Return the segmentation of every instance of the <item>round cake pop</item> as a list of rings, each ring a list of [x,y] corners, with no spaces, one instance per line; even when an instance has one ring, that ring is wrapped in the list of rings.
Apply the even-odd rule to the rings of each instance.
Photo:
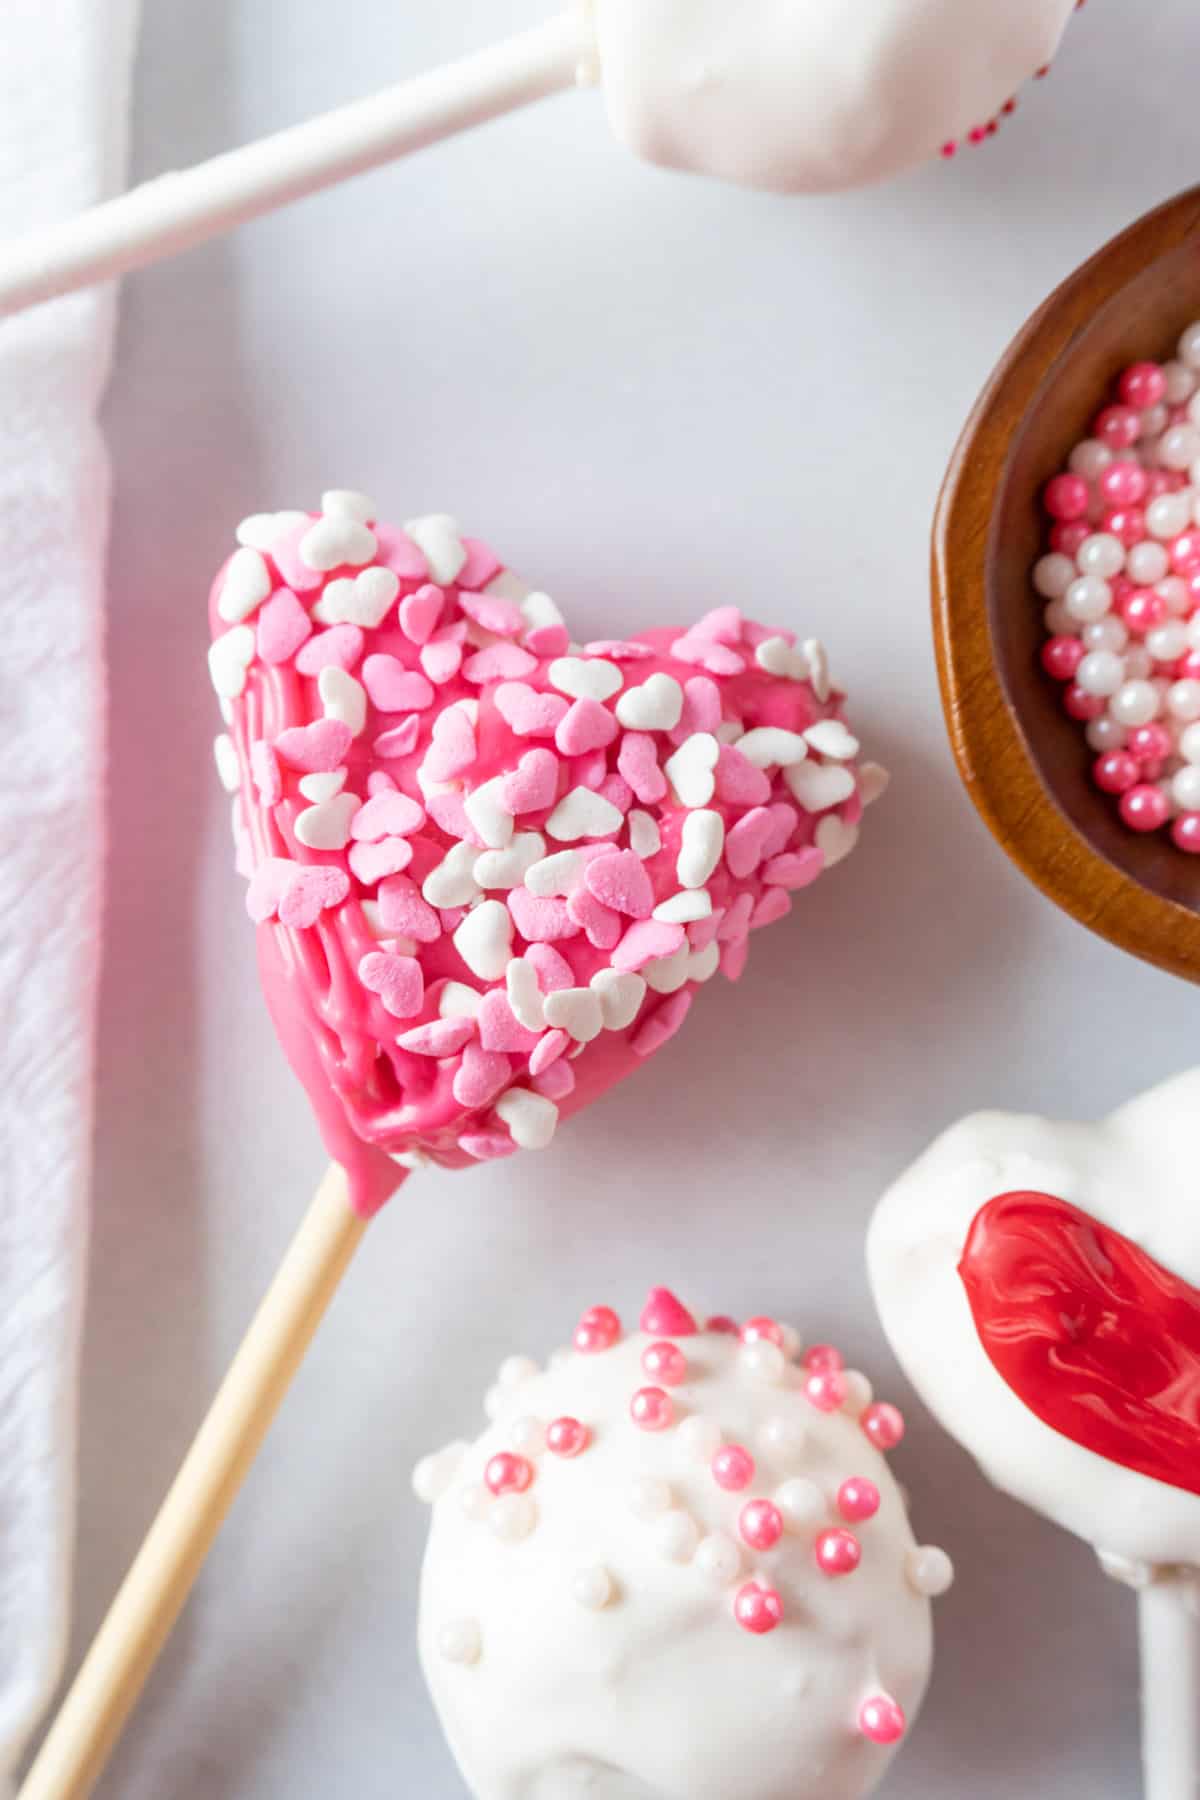
[[[507,1361],[485,1401],[491,1423],[475,1444],[455,1443],[418,1465],[414,1486],[433,1511],[421,1589],[420,1654],[451,1747],[475,1800],[738,1800],[852,1800],[873,1790],[919,1706],[932,1662],[929,1597],[947,1588],[953,1573],[944,1551],[917,1545],[884,1453],[901,1438],[904,1422],[828,1344],[802,1353],[798,1334],[773,1320],[710,1320],[704,1329],[672,1294],[653,1290],[636,1331],[625,1332],[611,1308],[592,1307],[544,1371],[522,1356]]]
[[[559,1118],[588,1102],[666,1043],[682,1024],[696,988],[719,971],[737,980],[752,932],[789,912],[792,895],[853,848],[864,801],[881,788],[883,772],[859,760],[821,645],[748,622],[735,606],[720,606],[687,630],[653,629],[631,639],[572,644],[555,603],[503,571],[496,555],[441,514],[387,527],[364,496],[341,489],[324,495],[321,512],[253,516],[213,588],[210,668],[229,726],[216,743],[218,770],[234,797],[234,829],[267,997],[281,1040],[315,1107],[329,1154],[349,1172],[355,1207],[372,1211],[417,1160],[457,1166],[549,1143]]]
[[[596,12],[600,68],[613,129],[626,146],[653,162],[763,188],[787,191],[830,191],[882,180],[928,158],[989,135],[1019,86],[1048,65],[1077,0],[864,0],[754,0],[731,7],[726,0],[598,0]]]

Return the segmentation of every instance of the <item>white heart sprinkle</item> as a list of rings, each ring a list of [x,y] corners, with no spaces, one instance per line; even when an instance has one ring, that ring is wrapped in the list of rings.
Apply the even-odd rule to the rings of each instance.
[[[638,857],[644,860],[657,854],[661,847],[661,834],[658,826],[652,815],[640,809],[632,809],[627,817],[630,846]]]
[[[803,733],[810,746],[823,755],[838,761],[850,760],[858,754],[860,747],[859,742],[842,722],[836,719],[826,719],[817,722]]]
[[[516,833],[507,848],[487,851],[478,856],[474,866],[474,879],[482,889],[500,888],[510,889],[521,884],[531,865],[544,857],[545,841],[538,832]]]
[[[438,1003],[439,1018],[477,1017],[484,997],[482,993],[465,983],[449,980],[440,993]]]
[[[756,647],[755,654],[756,662],[764,671],[781,678],[799,680],[807,678],[809,671],[807,658],[782,636],[774,636],[765,640]]]
[[[360,735],[365,726],[367,713],[367,697],[364,689],[358,680],[340,667],[330,664],[321,669],[318,678],[318,689],[325,716],[337,719],[345,723],[354,737]]]
[[[822,811],[849,798],[856,791],[853,773],[839,765],[822,765],[809,761],[785,768],[785,781],[796,799],[810,812]]]
[[[404,532],[417,546],[425,558],[429,574],[435,583],[444,586],[454,582],[467,561],[467,551],[462,541],[457,521],[448,514],[433,514],[411,519],[404,524]]]
[[[559,802],[546,822],[545,830],[549,836],[557,840],[570,842],[583,838],[596,838],[606,836],[620,828],[623,817],[616,806],[589,788],[579,786],[567,793]]]
[[[242,520],[236,528],[236,535],[238,543],[260,550],[268,550],[278,538],[309,522],[309,514],[295,510],[282,510],[251,515]]]
[[[809,676],[814,692],[821,703],[825,703],[829,696],[831,686],[827,654],[823,645],[819,639],[813,638],[804,641],[802,648],[809,667]]]
[[[712,978],[717,972],[720,962],[720,945],[714,941],[700,950],[689,953],[687,972],[688,980],[703,983]]]
[[[358,795],[342,793],[302,811],[295,820],[294,830],[297,840],[308,848],[329,851],[342,849],[349,842],[351,821],[362,805]]]
[[[547,628],[564,624],[563,616],[555,603],[548,594],[541,591],[531,591],[520,601],[520,610],[528,630]]]
[[[656,672],[640,685],[626,689],[617,702],[615,710],[618,721],[627,728],[640,731],[671,730],[679,723],[683,707],[683,690],[677,681],[664,673]]]
[[[366,524],[378,517],[378,510],[374,502],[367,496],[359,491],[347,489],[332,489],[324,492],[321,497],[320,509],[322,514],[341,516]]]
[[[502,978],[511,955],[512,921],[506,906],[498,900],[486,899],[467,913],[453,934],[453,941],[458,952],[470,970],[482,980],[493,981]]]
[[[334,516],[323,516],[315,521],[301,539],[298,548],[300,559],[307,567],[322,572],[344,565],[359,566],[370,562],[377,552],[377,542],[373,533],[356,519]]]
[[[589,985],[600,999],[604,1028],[611,1030],[621,1030],[631,1024],[643,1002],[646,991],[646,981],[638,973],[602,968],[593,976]]]
[[[702,809],[688,813],[684,820],[676,866],[677,877],[684,888],[702,888],[718,865],[724,848],[725,830],[723,818],[719,812]]]
[[[244,624],[234,626],[211,644],[208,651],[208,663],[211,681],[216,693],[223,699],[234,699],[241,695],[245,688],[247,667],[255,655],[255,634],[252,628]]]
[[[547,1026],[564,1030],[580,1043],[588,1043],[603,1030],[603,1014],[600,996],[590,988],[577,988],[559,990],[546,996],[544,1002],[544,1014]]]
[[[525,872],[524,884],[529,891],[539,897],[568,896],[579,882],[584,866],[584,858],[578,850],[567,849],[552,854],[532,864]]]
[[[514,1088],[501,1095],[494,1109],[507,1126],[514,1141],[520,1148],[537,1150],[548,1146],[553,1139],[558,1121],[558,1108],[550,1099],[526,1089]]]
[[[369,932],[373,939],[392,941],[393,934],[384,927],[380,914],[380,904],[377,900],[362,899],[359,904]]]
[[[824,852],[824,866],[827,870],[839,862],[853,850],[858,841],[859,829],[857,825],[847,823],[839,815],[833,814],[818,821],[814,835],[816,844]]]
[[[803,760],[809,754],[805,736],[779,727],[759,727],[748,732],[737,740],[737,749],[755,768],[764,769],[774,766],[789,767]]]
[[[858,772],[860,798],[864,807],[871,805],[885,792],[890,783],[890,775],[888,770],[878,763],[871,761],[860,764]]]
[[[324,625],[347,623],[371,629],[379,626],[395,600],[399,590],[399,580],[393,571],[379,566],[361,571],[357,576],[337,578],[327,584],[320,599],[312,608],[312,617]]]
[[[711,916],[712,908],[711,896],[706,888],[700,887],[679,892],[654,906],[652,917],[656,920],[666,923],[686,924]]]
[[[543,1003],[535,966],[523,957],[514,957],[508,963],[505,973],[507,995],[510,1007],[518,1022],[527,1030],[540,1032],[545,1026]]]
[[[308,800],[317,803],[331,799],[341,792],[347,778],[348,770],[343,767],[335,771],[310,774],[301,777],[298,783],[300,793]]]
[[[711,733],[698,732],[689,735],[664,765],[665,772],[681,803],[686,807],[705,807],[712,798],[715,788],[714,772],[719,754],[719,744]]]
[[[237,623],[251,615],[271,592],[271,580],[265,561],[257,549],[244,547],[234,553],[227,566],[217,606],[218,615],[228,623]]]
[[[511,840],[514,827],[513,815],[502,805],[501,792],[505,777],[497,776],[479,786],[463,799],[464,810],[473,827],[490,849],[503,849]]]
[[[623,685],[624,677],[619,667],[606,659],[566,656],[555,659],[549,666],[548,677],[553,686],[573,699],[588,698],[603,701],[619,691]]]
[[[470,904],[480,896],[480,890],[474,878],[474,865],[480,853],[475,847],[465,842],[458,842],[451,846],[444,859],[428,873],[422,886],[422,895],[428,903],[436,908],[451,908]]]
[[[230,793],[237,793],[240,788],[240,767],[236,749],[230,735],[222,733],[215,738],[213,745],[215,763],[220,781],[225,790]]]
[[[689,946],[685,943],[670,956],[653,959],[644,966],[642,971],[648,986],[659,994],[670,994],[678,990],[688,980]]]
[[[716,729],[714,734],[720,744],[733,745],[737,743],[744,734],[744,725],[741,719],[735,717],[721,720]]]

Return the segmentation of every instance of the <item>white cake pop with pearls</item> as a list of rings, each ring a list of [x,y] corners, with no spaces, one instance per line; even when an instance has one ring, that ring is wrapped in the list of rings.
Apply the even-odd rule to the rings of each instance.
[[[592,1308],[544,1372],[524,1357],[508,1360],[486,1402],[492,1422],[475,1444],[456,1443],[419,1464],[414,1485],[434,1514],[421,1585],[420,1656],[450,1745],[475,1800],[855,1800],[874,1789],[925,1692],[932,1656],[929,1597],[947,1588],[953,1573],[944,1551],[918,1546],[883,1452],[900,1440],[904,1422],[829,1345],[801,1354],[798,1334],[771,1320],[710,1320],[704,1330],[667,1290],[655,1289],[633,1333],[606,1307]]]

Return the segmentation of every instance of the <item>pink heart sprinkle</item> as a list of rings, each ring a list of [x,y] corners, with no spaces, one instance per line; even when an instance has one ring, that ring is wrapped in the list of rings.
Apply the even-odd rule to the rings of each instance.
[[[514,1014],[503,990],[496,988],[486,994],[479,1008],[478,1021],[480,1042],[485,1051],[503,1051],[528,1052],[539,1042],[539,1034],[522,1027]]]
[[[531,944],[547,943],[579,934],[580,927],[571,916],[565,902],[561,899],[534,895],[522,886],[511,889],[507,896],[508,908],[519,933]]]
[[[314,924],[321,911],[340,904],[347,897],[350,887],[349,877],[341,868],[324,865],[310,865],[296,870],[288,882],[277,909],[280,922],[290,927],[306,928]]]
[[[452,679],[461,666],[463,654],[462,645],[452,639],[440,639],[425,644],[420,651],[421,666],[429,680],[436,685],[442,685]]]
[[[570,1047],[571,1041],[569,1034],[561,1029],[553,1029],[545,1032],[538,1040],[529,1058],[529,1070],[532,1077],[543,1076],[566,1051]]]
[[[722,744],[719,748],[715,776],[715,789],[718,800],[730,806],[761,807],[770,799],[771,782],[765,771],[755,767],[736,747]]]
[[[500,788],[500,800],[504,808],[515,816],[551,807],[557,796],[560,765],[558,758],[549,749],[535,748],[522,755],[516,769],[505,778]]]
[[[460,706],[453,706],[437,716],[433,724],[432,742],[422,764],[422,773],[428,780],[438,782],[449,781],[472,768],[477,756],[476,736],[470,720]]]
[[[403,632],[414,644],[423,645],[428,641],[439,624],[442,614],[445,597],[442,588],[426,583],[401,601],[399,612],[399,621]]]
[[[299,554],[299,546],[315,519],[315,515],[309,514],[303,522],[272,540],[270,554],[283,579],[284,584],[298,593],[310,592],[322,587],[325,577],[323,573],[310,567]]]
[[[728,676],[743,673],[746,665],[743,657],[727,646],[711,639],[701,639],[691,633],[674,641],[670,647],[671,655],[681,662],[700,666],[714,674]]]
[[[777,855],[767,862],[762,871],[762,878],[765,884],[794,891],[805,887],[817,878],[824,866],[824,853],[818,846],[808,846],[797,851]]]
[[[416,748],[420,727],[417,715],[413,714],[406,718],[403,722],[375,738],[373,744],[373,753],[385,759],[395,759],[409,755]]]
[[[612,967],[622,971],[635,971],[651,960],[671,955],[685,943],[685,934],[682,926],[644,918],[636,922],[628,928],[612,956]]]
[[[538,657],[550,659],[564,654],[569,650],[570,638],[565,626],[558,624],[548,624],[534,628],[527,633],[524,639],[525,646]]]
[[[502,637],[516,637],[523,631],[525,622],[519,607],[512,601],[498,595],[460,592],[458,602],[462,611],[483,629]]]
[[[498,710],[516,736],[551,737],[568,709],[568,701],[555,694],[540,692],[521,682],[510,682],[499,685],[492,696]]]
[[[533,965],[537,973],[540,991],[545,995],[575,986],[574,972],[566,959],[549,944],[534,943],[526,952],[526,960]]]
[[[443,933],[437,913],[424,899],[413,880],[402,874],[382,882],[378,894],[381,921],[384,929],[423,943],[434,943]]]
[[[388,836],[379,841],[352,843],[348,852],[349,866],[356,879],[365,886],[371,886],[382,879],[396,874],[408,867],[412,859],[412,844],[403,836]]]
[[[604,906],[635,919],[647,919],[653,910],[654,900],[652,885],[641,860],[634,851],[626,849],[598,858],[588,863],[584,877],[588,889]]]
[[[745,937],[750,927],[750,919],[754,904],[753,895],[746,893],[738,895],[728,907],[717,932],[718,941],[723,943],[737,941]]]
[[[257,623],[257,648],[259,657],[268,664],[277,665],[287,662],[312,634],[313,627],[309,615],[291,589],[284,588],[276,591],[259,611]]]
[[[786,846],[799,825],[799,814],[796,808],[785,802],[774,802],[767,809],[772,819],[772,828],[763,845],[762,853],[765,858],[772,857]]]
[[[652,804],[662,799],[667,791],[667,781],[658,761],[656,745],[649,733],[627,732],[623,736],[618,757],[618,770],[638,800],[645,804]]]
[[[495,1131],[464,1133],[459,1139],[459,1146],[467,1154],[479,1161],[496,1160],[516,1153],[518,1146],[509,1134]]]
[[[427,810],[429,815],[448,836],[465,841],[482,850],[488,847],[466,814],[461,792],[451,791],[428,795],[427,800]]]
[[[719,908],[706,918],[690,922],[686,927],[689,946],[692,951],[700,951],[716,940],[719,928],[725,915],[724,909]]]
[[[744,623],[742,614],[736,606],[727,605],[709,610],[692,626],[688,635],[698,640],[706,639],[736,647],[742,640]]]
[[[267,807],[275,806],[283,796],[282,776],[277,755],[271,745],[260,739],[255,739],[250,746],[250,769],[262,804]]]
[[[474,1035],[476,1027],[474,1019],[461,1017],[435,1020],[410,1030],[397,1039],[399,1046],[410,1053],[438,1057],[456,1054]]]
[[[457,584],[460,589],[481,590],[501,572],[503,565],[491,547],[484,541],[464,536],[461,540],[468,557],[457,577]]]
[[[767,890],[754,908],[750,920],[750,929],[757,930],[784,917],[790,912],[792,905],[789,893],[781,886],[777,886]]]
[[[419,830],[425,822],[425,811],[415,800],[390,786],[376,792],[356,813],[351,824],[351,835],[354,839],[370,842],[389,836],[405,837]]]
[[[290,880],[295,866],[289,859],[268,856],[251,877],[245,900],[247,912],[255,923],[260,923],[276,914],[279,902]]]
[[[596,948],[611,950],[618,943],[622,929],[622,921],[619,914],[605,905],[585,888],[578,888],[568,897],[567,906],[569,914],[584,930],[589,942]]]
[[[633,640],[619,639],[615,640],[594,640],[584,645],[584,655],[592,657],[597,657],[617,661],[633,661],[651,658],[655,653],[652,646]]]
[[[362,680],[374,705],[382,712],[407,712],[423,710],[433,704],[434,691],[430,681],[421,673],[409,670],[395,657],[383,653],[368,656],[362,667]]]
[[[472,1110],[486,1106],[504,1089],[511,1079],[512,1067],[510,1059],[502,1053],[485,1051],[476,1041],[469,1041],[463,1049],[461,1064],[453,1080],[452,1089],[454,1097],[461,1106]]]
[[[645,1016],[630,1040],[630,1049],[640,1057],[646,1057],[656,1052],[678,1032],[691,1006],[693,995],[689,989],[683,988],[665,999],[651,1012]]]
[[[377,951],[363,955],[358,966],[359,978],[367,989],[379,995],[387,1011],[397,1018],[413,1017],[422,1010],[424,999],[424,982],[421,966],[416,958]]]
[[[476,652],[465,661],[462,671],[465,680],[477,685],[484,685],[491,682],[518,679],[537,668],[537,658],[517,645],[505,642],[494,644]]]
[[[576,756],[602,749],[614,740],[620,729],[614,715],[599,701],[586,697],[575,700],[559,723],[555,733],[555,744],[563,755]]]
[[[763,848],[775,825],[767,806],[758,806],[745,814],[728,832],[725,841],[725,861],[732,876],[738,880],[746,879],[758,865],[763,855]]]
[[[749,937],[743,937],[737,941],[726,945],[721,953],[720,968],[724,977],[732,983],[739,980],[746,966],[749,949]]]
[[[600,784],[596,791],[623,815],[628,812],[634,797],[631,789],[625,780],[615,772],[606,777]]]
[[[382,770],[372,770],[367,777],[367,792],[369,796],[388,791],[397,791],[397,785],[394,778],[389,772]]]
[[[706,676],[694,676],[684,682],[684,705],[678,727],[671,735],[673,741],[680,741],[697,732],[715,733],[722,720],[722,711],[720,691],[716,683]]]
[[[316,677],[324,667],[337,667],[348,671],[357,665],[364,649],[364,635],[361,627],[344,622],[319,633],[306,642],[296,656],[295,665],[300,673]]]
[[[341,720],[325,717],[305,725],[286,728],[275,739],[274,747],[280,757],[291,765],[308,773],[330,773],[340,768],[352,741],[351,729]]]
[[[377,542],[377,561],[390,569],[403,580],[424,579],[428,573],[426,558],[414,541],[396,527],[377,522],[372,528]]]
[[[576,1079],[572,1065],[560,1056],[539,1074],[533,1081],[534,1088],[546,1097],[556,1101],[561,1100],[573,1092],[576,1085]]]

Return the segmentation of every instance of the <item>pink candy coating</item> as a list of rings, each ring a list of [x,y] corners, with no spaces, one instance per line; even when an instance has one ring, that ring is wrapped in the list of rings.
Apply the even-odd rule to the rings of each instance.
[[[784,1611],[782,1600],[776,1591],[758,1582],[749,1582],[739,1589],[734,1602],[734,1614],[738,1624],[744,1629],[756,1635],[761,1635],[771,1632],[782,1622]]]
[[[662,1388],[651,1386],[640,1389],[633,1395],[630,1405],[630,1415],[633,1422],[639,1429],[651,1432],[658,1432],[669,1428],[674,1420],[674,1407],[669,1395]]]
[[[858,1727],[863,1736],[875,1743],[882,1745],[894,1744],[902,1738],[906,1729],[906,1719],[903,1710],[895,1700],[885,1695],[875,1695],[863,1702],[858,1715]]]
[[[741,1510],[738,1523],[740,1535],[748,1546],[760,1552],[766,1552],[778,1543],[783,1533],[783,1518],[781,1512],[771,1501],[762,1498],[749,1501]]]
[[[905,1422],[899,1409],[889,1403],[873,1403],[861,1415],[860,1424],[867,1436],[878,1449],[885,1452],[897,1446],[904,1436]]]
[[[880,1494],[876,1485],[866,1477],[851,1477],[842,1483],[837,1492],[837,1508],[842,1517],[850,1522],[861,1522],[871,1518],[878,1512],[880,1505]]]
[[[749,1486],[753,1479],[755,1471],[754,1457],[742,1445],[725,1445],[716,1451],[711,1462],[711,1472],[718,1486],[728,1491],[740,1491]]]
[[[552,1421],[546,1428],[546,1445],[549,1452],[560,1457],[570,1459],[582,1453],[591,1442],[591,1431],[575,1417],[563,1416]]]
[[[573,1335],[573,1343],[576,1350],[585,1354],[597,1353],[612,1348],[620,1338],[621,1328],[619,1317],[612,1309],[605,1306],[595,1306],[584,1313]]]
[[[525,1457],[509,1452],[499,1452],[488,1461],[484,1476],[485,1484],[494,1495],[525,1492],[533,1483],[535,1472],[533,1466]]]
[[[644,1372],[654,1381],[666,1387],[678,1386],[687,1379],[688,1367],[686,1355],[672,1342],[660,1341],[647,1347],[641,1359]]]
[[[852,1533],[840,1528],[833,1528],[820,1532],[815,1541],[814,1552],[817,1563],[822,1572],[831,1577],[840,1577],[856,1571],[861,1559],[861,1547],[858,1540]]]

